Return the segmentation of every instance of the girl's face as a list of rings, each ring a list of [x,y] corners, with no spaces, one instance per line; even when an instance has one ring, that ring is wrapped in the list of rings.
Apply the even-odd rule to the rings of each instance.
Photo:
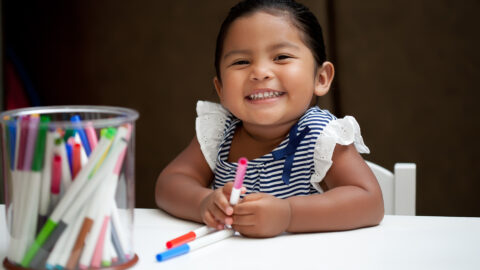
[[[291,22],[289,16],[275,16],[261,11],[254,14],[236,19],[231,25],[224,41],[223,52],[220,61],[221,82],[215,77],[214,83],[222,104],[245,124],[268,126],[287,124],[296,122],[308,108],[314,95],[325,95],[329,89],[324,87],[324,83],[320,74],[323,67],[319,67],[315,72],[315,61],[310,49],[302,42],[301,33]]]

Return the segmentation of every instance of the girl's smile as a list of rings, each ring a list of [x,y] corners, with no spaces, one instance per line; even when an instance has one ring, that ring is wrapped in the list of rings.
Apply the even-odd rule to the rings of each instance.
[[[285,92],[275,90],[273,89],[266,88],[262,89],[258,89],[254,90],[251,94],[247,95],[245,98],[252,103],[257,104],[255,103],[267,102],[272,101],[279,98],[285,94]]]

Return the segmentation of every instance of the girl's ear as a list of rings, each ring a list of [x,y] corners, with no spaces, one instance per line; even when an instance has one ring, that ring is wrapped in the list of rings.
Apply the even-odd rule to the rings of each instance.
[[[222,97],[222,93],[224,92],[222,92],[223,88],[222,90],[222,85],[217,76],[216,75],[213,79],[213,81],[217,94],[221,101]]]
[[[329,90],[334,77],[334,68],[332,63],[328,61],[325,61],[322,65],[322,66],[318,68],[316,76],[315,86],[315,90],[314,92],[316,96],[322,96],[328,93]]]

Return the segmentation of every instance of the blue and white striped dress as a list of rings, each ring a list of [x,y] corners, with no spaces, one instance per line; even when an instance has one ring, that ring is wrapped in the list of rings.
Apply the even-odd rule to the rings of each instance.
[[[311,107],[292,128],[284,140],[270,153],[258,158],[249,161],[243,185],[247,190],[247,194],[261,192],[270,194],[280,198],[302,195],[308,195],[323,192],[319,185],[331,165],[331,158],[336,143],[347,144],[354,143],[359,152],[368,152],[368,148],[364,144],[359,132],[358,125],[352,116],[345,119],[338,119],[331,113],[316,107]],[[235,131],[241,121],[218,104],[217,103],[197,104],[197,137],[205,157],[215,175],[212,188],[218,188],[230,181],[234,180],[237,166],[237,162],[228,162],[230,148]],[[223,123],[223,132],[219,134],[221,127]]]

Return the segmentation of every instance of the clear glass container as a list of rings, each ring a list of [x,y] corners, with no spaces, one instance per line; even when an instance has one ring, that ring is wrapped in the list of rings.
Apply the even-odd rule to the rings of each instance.
[[[5,190],[5,211],[9,239],[7,256],[2,263],[6,269],[22,269],[26,268],[39,269],[84,269],[88,268],[125,269],[134,265],[139,260],[133,249],[133,218],[135,199],[135,161],[135,122],[138,117],[138,112],[125,108],[101,106],[51,106],[47,107],[36,107],[7,111],[0,114],[2,153],[2,173]]]

